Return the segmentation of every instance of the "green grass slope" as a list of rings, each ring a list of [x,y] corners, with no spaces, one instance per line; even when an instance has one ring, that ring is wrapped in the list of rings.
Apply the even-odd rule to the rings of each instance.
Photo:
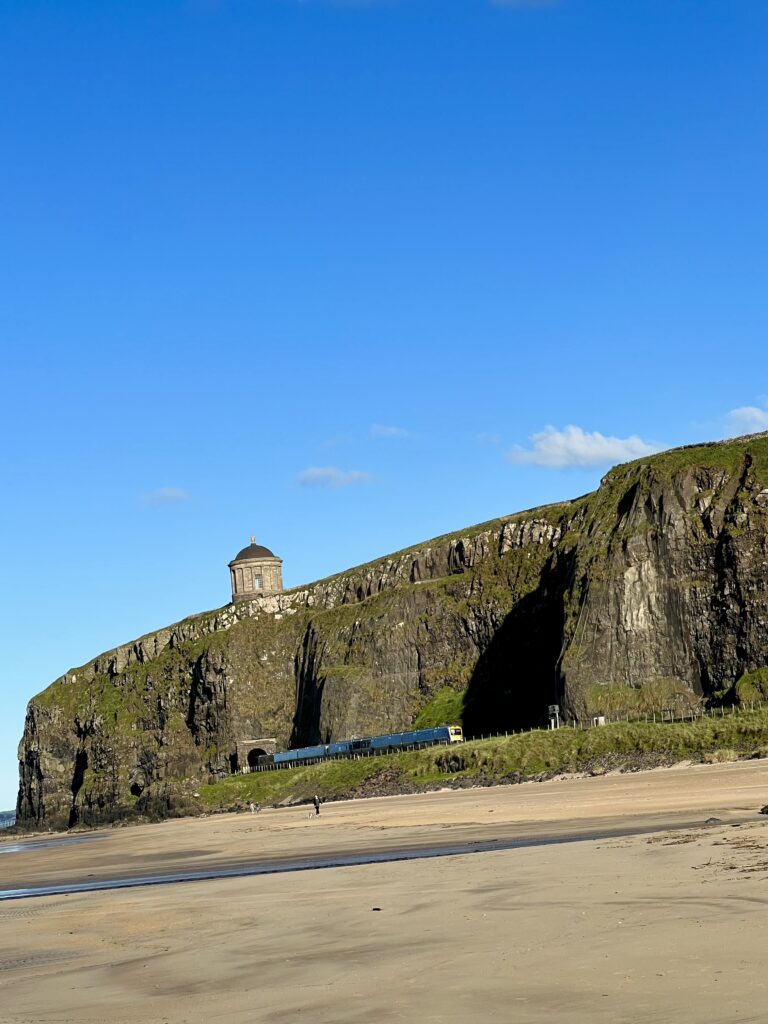
[[[613,769],[634,770],[676,763],[685,760],[710,763],[752,757],[768,757],[768,709],[705,716],[692,722],[664,723],[620,723],[588,729],[537,730],[519,734],[364,759],[334,761],[303,767],[231,777],[200,790],[200,810],[233,810],[253,802],[270,805],[306,802],[316,793],[324,800],[413,792],[445,786],[487,785],[538,779],[562,772],[587,772],[598,775]]]

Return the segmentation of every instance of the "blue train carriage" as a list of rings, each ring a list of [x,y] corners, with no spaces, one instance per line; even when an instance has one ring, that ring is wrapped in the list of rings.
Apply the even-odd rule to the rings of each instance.
[[[328,755],[332,757],[340,757],[353,756],[359,754],[364,754],[371,751],[372,738],[357,738],[333,742],[328,745]]]
[[[437,727],[409,731],[378,736],[371,739],[371,750],[395,750],[418,746],[444,743],[463,742],[463,733],[461,727],[444,725]]]
[[[271,756],[271,762],[275,764],[290,764],[302,761],[318,760],[327,756],[328,746],[321,744],[308,747],[295,749],[277,753]]]

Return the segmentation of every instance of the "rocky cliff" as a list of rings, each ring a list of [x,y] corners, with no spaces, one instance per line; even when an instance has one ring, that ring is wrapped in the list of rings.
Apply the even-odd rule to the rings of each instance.
[[[280,747],[408,727],[429,703],[451,691],[469,734],[538,725],[552,702],[573,718],[659,700],[694,701],[730,689],[741,674],[768,664],[768,433],[721,443],[674,450],[613,469],[590,496],[501,518],[421,545],[309,586],[200,615],[118,648],[63,676],[30,702],[20,749],[19,823],[31,827],[97,823],[133,815],[182,813],[201,785],[241,767],[259,738],[274,737]]]

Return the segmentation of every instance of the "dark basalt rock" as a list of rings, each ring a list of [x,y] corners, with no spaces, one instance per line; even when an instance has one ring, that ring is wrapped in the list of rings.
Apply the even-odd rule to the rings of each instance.
[[[683,703],[731,690],[741,674],[763,667],[768,657],[768,435],[757,436],[672,451],[611,469],[596,492],[575,500],[512,515],[423,544],[312,585],[198,615],[106,653],[62,677],[30,701],[20,750],[19,826],[30,828],[97,824],[132,817],[188,813],[199,787],[241,768],[245,740],[274,736],[280,748],[408,728],[423,707],[446,687],[463,695],[464,731],[475,735],[546,724],[548,704],[558,703],[565,720],[594,714],[594,688],[634,697],[664,682]]]

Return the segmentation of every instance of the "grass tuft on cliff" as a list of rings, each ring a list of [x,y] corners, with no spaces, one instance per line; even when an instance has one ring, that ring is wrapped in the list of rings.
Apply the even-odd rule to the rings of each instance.
[[[434,728],[443,725],[460,723],[462,721],[464,694],[449,687],[443,687],[435,695],[420,711],[413,724],[414,729]]]
[[[744,674],[736,683],[734,689],[736,700],[741,704],[752,702],[762,702],[768,700],[768,668],[761,668],[753,672]]]

